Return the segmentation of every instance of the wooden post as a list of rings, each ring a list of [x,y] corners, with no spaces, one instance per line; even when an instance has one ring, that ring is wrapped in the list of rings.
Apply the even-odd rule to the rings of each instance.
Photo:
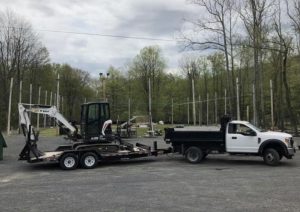
[[[30,106],[29,106],[31,110],[32,98],[32,84],[30,84],[30,93],[29,102]],[[31,119],[32,113],[30,111],[29,115],[30,121]]]
[[[19,103],[22,103],[22,81],[21,79],[19,86]],[[19,118],[18,132],[20,135],[21,132],[20,119],[20,115]]]
[[[128,102],[128,124],[129,122],[129,121],[131,117],[131,101],[129,97]]]
[[[217,94],[215,91],[215,124],[219,123],[218,122],[218,117],[217,104]]]
[[[60,107],[59,99],[60,101],[59,87],[59,83],[60,77],[58,73],[57,82],[57,90],[56,101],[57,111],[59,111],[59,107],[60,109],[59,105]]]
[[[270,80],[270,92],[271,104],[270,102],[271,106],[271,127],[273,131],[274,129],[274,115],[273,100],[273,91],[272,80]]]
[[[192,91],[193,105],[193,124],[195,127],[196,123],[196,113],[195,98],[195,88],[193,87],[195,87],[194,83],[194,79],[192,79]]]
[[[11,131],[10,125],[11,123],[11,106],[12,96],[13,82],[13,78],[11,78],[10,85],[9,100],[8,109],[8,113],[7,128],[7,135],[10,135]]]
[[[173,97],[171,100],[171,123],[173,126],[174,122],[174,106]]]
[[[209,93],[207,93],[207,116],[206,125],[210,124],[209,123]]]
[[[201,126],[202,122],[202,106],[201,97],[199,94],[199,126]]]
[[[43,119],[44,123],[43,126],[44,124],[44,128],[46,128],[47,116],[44,114],[43,118],[44,116],[44,121]],[[45,105],[47,105],[47,95],[48,93],[46,89],[45,94]]]
[[[253,83],[252,87],[253,101],[253,121],[254,125],[257,125],[256,114],[256,97],[255,90],[255,86]]]
[[[189,97],[187,97],[187,122],[189,126],[190,120],[190,118],[189,109],[190,111],[189,106]]]
[[[38,105],[40,105],[40,101],[41,91],[41,86],[39,86],[38,91]],[[39,122],[40,118],[40,114],[37,114],[37,129],[39,132],[39,127],[40,123]]]
[[[240,79],[236,78],[236,88],[237,102],[237,120],[240,120],[240,109],[239,94],[239,80]]]
[[[149,91],[149,120],[151,135],[152,137],[154,134],[153,130],[152,115],[152,110],[151,95],[151,81],[149,77],[148,81]]]
[[[249,113],[249,105],[247,105],[247,121],[249,121],[249,116],[250,118]]]
[[[52,106],[53,104],[52,105],[53,98],[53,94],[51,90],[50,95],[50,104],[48,105]],[[50,118],[49,121],[49,126],[52,126],[52,118]]]
[[[225,88],[225,92],[224,105],[224,110],[225,114],[224,115],[228,114],[227,113],[227,91]]]

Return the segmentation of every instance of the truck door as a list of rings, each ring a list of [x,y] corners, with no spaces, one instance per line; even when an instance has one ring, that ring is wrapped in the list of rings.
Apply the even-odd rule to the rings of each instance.
[[[226,136],[226,148],[227,152],[248,153],[257,153],[258,151],[259,145],[257,141],[257,134],[254,130],[247,126],[243,124],[231,123],[229,123]]]

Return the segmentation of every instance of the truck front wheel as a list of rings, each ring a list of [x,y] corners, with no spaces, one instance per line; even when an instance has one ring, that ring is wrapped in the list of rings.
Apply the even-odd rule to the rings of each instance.
[[[186,152],[185,156],[187,160],[191,163],[199,163],[202,159],[204,155],[203,152],[200,148],[196,147],[191,147],[187,149]]]
[[[280,156],[277,150],[273,149],[274,148],[269,148],[264,151],[263,157],[264,161],[267,165],[274,166],[278,165],[280,161]]]
[[[62,156],[59,161],[60,165],[61,168],[65,170],[72,170],[77,168],[78,164],[78,158],[76,154],[72,153],[67,153],[63,155]]]

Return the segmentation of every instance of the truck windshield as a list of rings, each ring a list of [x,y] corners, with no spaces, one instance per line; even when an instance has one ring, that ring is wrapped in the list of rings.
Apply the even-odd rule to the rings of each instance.
[[[250,123],[248,123],[248,126],[257,131],[261,132],[265,131],[264,130],[257,127]]]

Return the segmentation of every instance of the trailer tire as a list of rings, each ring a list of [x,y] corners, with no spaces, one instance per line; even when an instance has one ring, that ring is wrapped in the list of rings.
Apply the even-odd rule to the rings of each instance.
[[[60,167],[65,170],[73,170],[77,168],[78,164],[78,158],[76,154],[72,153],[65,153],[67,154],[62,155],[59,161]]]
[[[188,162],[193,163],[193,164],[198,163],[202,160],[204,155],[202,150],[200,148],[196,147],[191,147],[187,149],[185,153],[185,156],[188,161]]]
[[[81,157],[80,163],[81,167],[87,169],[91,169],[95,168],[96,165],[97,167],[98,161],[98,157],[95,153],[91,152],[86,152],[88,153],[83,154]]]
[[[277,166],[279,164],[280,160],[280,156],[277,150],[276,150],[272,148],[269,148],[264,151],[263,156],[264,162],[268,165],[273,166]]]

